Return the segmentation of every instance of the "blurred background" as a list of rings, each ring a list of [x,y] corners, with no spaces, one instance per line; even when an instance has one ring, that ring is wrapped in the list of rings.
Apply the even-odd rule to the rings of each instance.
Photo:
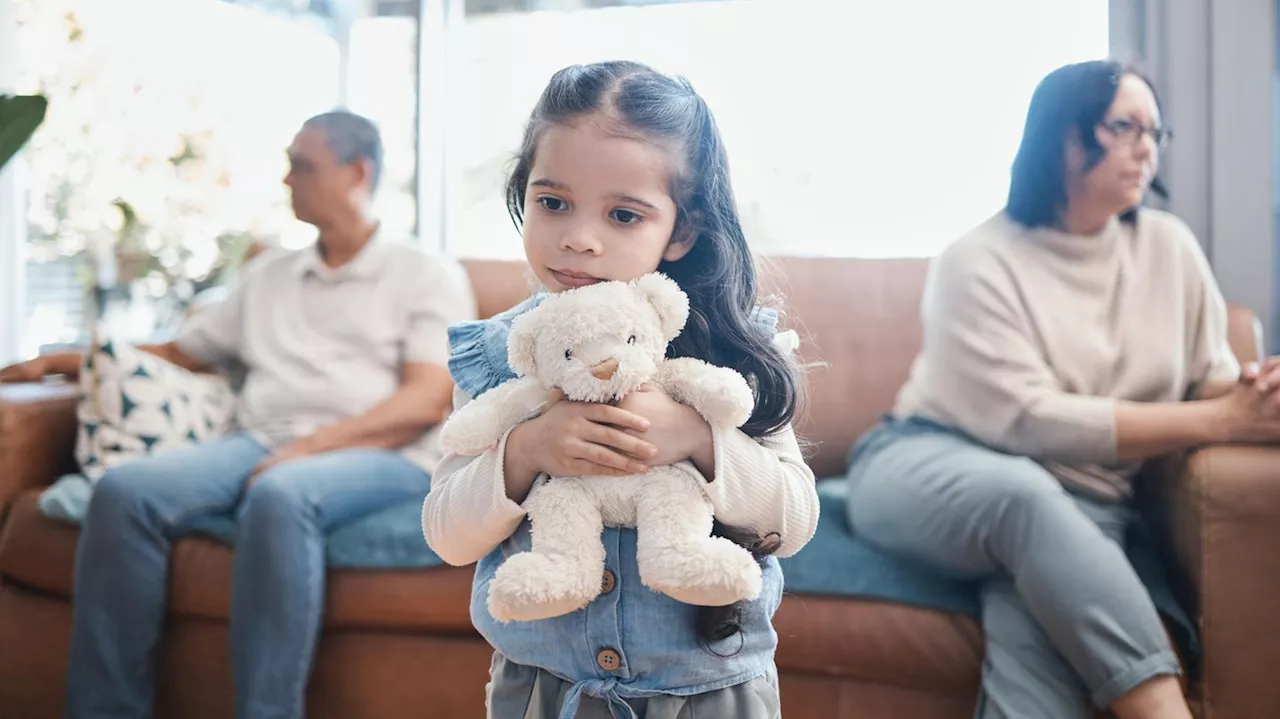
[[[1139,62],[1160,87],[1176,138],[1166,162],[1171,204],[1205,242],[1229,298],[1253,307],[1270,327],[1276,295],[1275,0],[1203,0],[717,0],[698,2],[586,0],[0,0],[0,93],[44,93],[50,100],[46,120],[0,181],[0,364],[57,344],[82,342],[95,321],[135,342],[171,332],[197,297],[229,282],[251,243],[298,248],[314,239],[314,230],[293,220],[284,186],[285,148],[305,118],[339,105],[379,122],[386,146],[386,174],[376,202],[386,229],[461,257],[519,258],[521,245],[502,204],[502,181],[528,113],[551,72],[569,63],[632,58],[687,76],[707,98],[723,130],[749,239],[760,253],[835,256],[929,256],[1002,206],[1027,102],[1038,79],[1061,64],[1111,55]]]

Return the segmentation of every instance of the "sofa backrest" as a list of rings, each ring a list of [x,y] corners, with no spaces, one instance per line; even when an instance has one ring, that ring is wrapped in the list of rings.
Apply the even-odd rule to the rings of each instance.
[[[786,314],[785,325],[801,335],[801,360],[809,365],[806,373],[807,403],[796,429],[809,448],[810,463],[818,477],[838,475],[844,470],[848,453],[856,438],[890,408],[920,345],[919,303],[928,261],[923,259],[898,260],[776,257],[764,260],[763,292],[780,294]],[[526,264],[517,261],[465,260],[465,266],[473,284],[481,317],[490,317],[529,296],[531,285]]]
[[[810,365],[806,372],[807,406],[796,427],[800,436],[809,446],[810,464],[819,478],[843,474],[853,442],[891,407],[921,343],[920,304],[929,259],[881,259],[774,257],[763,260],[763,292],[780,295],[787,314],[785,325],[801,334],[801,359]],[[490,317],[529,296],[533,284],[523,261],[464,260],[473,285],[482,317]],[[1265,355],[1263,329],[1255,314],[1242,306],[1229,306],[1229,340],[1240,362],[1258,361]]]

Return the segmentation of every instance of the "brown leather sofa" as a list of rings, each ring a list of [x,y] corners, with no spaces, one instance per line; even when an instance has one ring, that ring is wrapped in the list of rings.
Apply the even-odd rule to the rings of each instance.
[[[1248,719],[1280,715],[1280,483],[1280,450],[1217,446],[1166,462],[1148,486],[1148,504],[1201,633],[1203,656],[1188,692],[1203,719]],[[309,693],[310,716],[314,719],[417,716],[443,719],[480,717],[490,651],[470,626],[468,611],[471,568],[443,568],[415,571],[335,571],[330,574],[325,628]],[[789,719],[873,718],[964,719],[972,715],[983,652],[983,635],[970,617],[858,599],[790,594],[776,616],[784,713]],[[72,466],[74,387],[52,385],[0,386],[0,517],[7,514],[0,538],[0,718],[42,719],[60,716],[68,644],[75,529],[46,519],[35,508],[38,491]],[[806,338],[806,358],[822,364],[810,368],[810,407],[799,429],[816,447],[811,463],[819,477],[841,474],[850,445],[890,404],[919,345],[918,302],[927,264],[921,260],[784,259],[772,261],[769,283],[787,296],[791,324]],[[192,719],[233,716],[226,627],[231,551],[203,539],[184,539],[176,545],[165,640],[158,650],[161,669],[157,716]],[[468,263],[485,316],[508,306],[525,294],[524,270],[511,262]],[[1243,359],[1257,359],[1260,343],[1256,320],[1245,310],[1232,309],[1232,344]]]

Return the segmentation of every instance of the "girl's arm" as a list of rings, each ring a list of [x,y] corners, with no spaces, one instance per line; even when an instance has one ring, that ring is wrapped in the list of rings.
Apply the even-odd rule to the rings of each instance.
[[[451,566],[462,566],[476,562],[488,554],[515,532],[526,514],[520,505],[508,498],[504,482],[503,462],[510,431],[503,435],[496,448],[488,450],[477,456],[444,455],[432,477],[431,489],[424,503],[422,518],[424,537],[432,550]],[[454,406],[460,409],[471,400],[461,389],[455,389]]]
[[[781,557],[794,556],[812,537],[818,524],[819,506],[814,474],[805,462],[793,430],[789,426],[782,431],[756,440],[736,429],[711,429],[713,466],[705,467],[695,458],[695,463],[711,479],[705,487],[719,521],[732,527],[753,531],[761,536],[777,532],[782,544],[775,554]]]

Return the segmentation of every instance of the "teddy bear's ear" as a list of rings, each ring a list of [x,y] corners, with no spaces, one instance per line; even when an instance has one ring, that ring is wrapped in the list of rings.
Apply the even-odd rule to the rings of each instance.
[[[633,281],[633,289],[653,307],[658,315],[665,340],[669,342],[679,335],[688,319],[689,305],[687,296],[674,281],[663,274],[654,272],[647,274]]]
[[[538,313],[533,310],[518,317],[513,321],[508,336],[508,362],[513,370],[522,377],[529,377],[536,375],[536,331],[538,323],[533,319]]]

